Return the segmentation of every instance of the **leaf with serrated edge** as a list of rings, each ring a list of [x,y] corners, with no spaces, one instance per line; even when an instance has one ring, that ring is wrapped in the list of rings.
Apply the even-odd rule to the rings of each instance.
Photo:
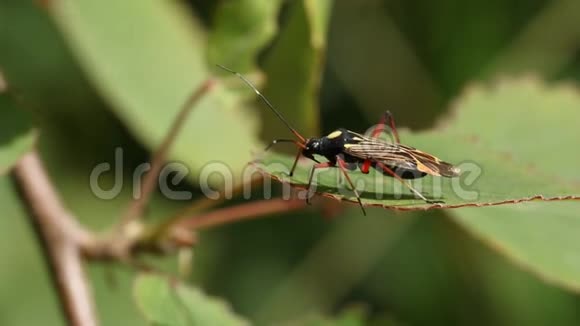
[[[235,326],[249,325],[246,320],[236,315],[226,303],[220,300],[213,298],[207,296],[199,290],[163,276],[151,274],[142,274],[137,277],[134,288],[134,295],[140,309],[147,320],[151,323],[171,326],[190,325],[212,325]]]
[[[414,199],[395,200],[387,198],[383,200],[362,199],[364,203],[398,209],[424,209],[440,207],[482,206],[535,200],[539,202],[474,209],[449,210],[448,214],[460,225],[492,248],[531,273],[548,282],[580,293],[580,243],[577,238],[580,231],[579,201],[546,203],[541,200],[580,199],[580,187],[576,167],[580,165],[580,152],[570,149],[580,148],[580,137],[575,137],[580,115],[580,95],[574,86],[567,84],[548,87],[535,78],[504,80],[491,87],[481,85],[469,87],[465,95],[455,101],[453,113],[436,130],[415,134],[401,133],[405,143],[429,152],[445,160],[462,166],[462,162],[472,162],[481,167],[482,173],[470,189],[479,191],[478,200],[460,200],[455,195],[448,179],[444,179],[442,193],[445,205],[426,205]],[[326,196],[343,197],[336,194],[336,181],[322,173],[319,178]],[[303,186],[311,163],[304,161],[299,164],[297,177],[289,180]],[[264,163],[278,160],[288,164],[292,164],[292,157],[266,156]],[[263,168],[265,172],[287,180],[278,170]],[[354,197],[350,194],[343,199],[353,201]],[[427,177],[426,185],[437,178]],[[393,179],[385,181],[393,185]],[[361,173],[352,173],[359,178]]]
[[[471,206],[485,206],[537,200],[551,201],[555,200],[580,199],[580,185],[563,178],[552,178],[553,174],[545,172],[544,163],[525,164],[490,146],[483,147],[473,143],[474,139],[467,134],[461,134],[456,129],[466,125],[475,125],[479,121],[486,121],[482,116],[488,116],[489,110],[479,110],[481,116],[471,112],[469,123],[452,120],[447,128],[412,134],[408,132],[401,132],[402,141],[406,144],[420,149],[459,166],[464,171],[460,178],[444,178],[427,176],[413,182],[416,188],[424,193],[427,198],[443,200],[445,204],[427,204],[415,198],[395,180],[373,171],[368,176],[358,172],[350,172],[354,182],[360,182],[365,185],[358,188],[364,205],[377,206],[394,209],[407,210],[438,208],[451,208]],[[299,186],[305,186],[312,163],[301,162],[298,166],[294,177],[289,179],[285,175],[293,161],[293,157],[267,153],[263,158],[253,163],[265,173],[279,180]],[[317,173],[316,188],[317,193],[345,201],[356,202],[356,198],[353,193],[337,182],[338,169],[334,168]],[[542,131],[542,136],[558,138],[560,133],[568,133],[570,130],[559,130],[555,124],[548,124],[552,129]],[[497,136],[494,132],[494,127],[478,135],[478,143],[484,144],[488,137]],[[554,157],[546,157],[537,145],[537,161],[544,159],[550,162]],[[575,117],[570,109],[566,118],[580,121],[580,110],[575,110]],[[552,144],[555,140],[545,138],[543,144]],[[516,82],[517,87],[527,87],[525,82]],[[522,124],[520,119],[511,121],[515,124]],[[534,147],[522,147],[522,151],[527,150]],[[504,138],[507,144],[511,144],[509,138]],[[508,115],[515,119],[518,115]],[[525,140],[526,136],[521,136],[521,140]]]
[[[503,80],[491,87],[473,86],[457,101],[451,119],[444,122],[442,132],[454,134],[458,138],[471,138],[473,147],[484,153],[492,151],[501,153],[508,163],[518,166],[528,173],[528,179],[544,179],[546,183],[568,185],[577,191],[580,186],[580,174],[577,169],[580,164],[580,139],[577,135],[578,125],[580,121],[580,94],[576,86],[571,84],[560,84],[548,86],[535,78],[526,78],[517,81]],[[457,210],[449,211],[450,216],[462,227],[519,266],[543,280],[576,292],[580,292],[580,243],[577,238],[580,231],[579,202],[546,204],[538,203],[497,207],[475,210]]]

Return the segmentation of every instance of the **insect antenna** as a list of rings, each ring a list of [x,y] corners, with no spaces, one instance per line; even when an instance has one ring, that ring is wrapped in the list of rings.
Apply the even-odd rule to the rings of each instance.
[[[290,124],[274,107],[260,91],[249,81],[245,77],[239,73],[221,65],[217,64],[218,67],[235,75],[247,84],[260,98],[277,116],[289,129],[302,143],[306,143],[306,139],[294,128]]]

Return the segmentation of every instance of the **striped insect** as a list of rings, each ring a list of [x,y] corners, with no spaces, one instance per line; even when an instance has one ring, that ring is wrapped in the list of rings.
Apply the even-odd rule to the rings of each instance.
[[[393,117],[389,111],[385,112],[380,121],[371,132],[370,137],[342,128],[338,129],[321,138],[305,138],[291,125],[257,89],[257,88],[242,75],[228,68],[218,65],[221,68],[237,76],[249,86],[286,126],[293,133],[297,139],[274,139],[266,150],[279,143],[293,143],[300,148],[288,175],[292,177],[300,157],[304,156],[316,162],[311,168],[307,186],[308,194],[306,198],[307,203],[311,196],[310,192],[315,171],[319,169],[338,167],[351,187],[364,214],[366,213],[359,194],[347,171],[358,169],[366,175],[373,168],[383,174],[394,178],[399,181],[419,198],[430,204],[443,202],[428,199],[406,181],[427,176],[456,177],[460,175],[460,169],[452,164],[443,161],[432,155],[412,147],[401,144]],[[389,133],[395,142],[388,142],[378,137],[384,132]],[[326,158],[327,162],[321,162],[314,156],[317,155]],[[384,128],[388,125],[389,129]]]

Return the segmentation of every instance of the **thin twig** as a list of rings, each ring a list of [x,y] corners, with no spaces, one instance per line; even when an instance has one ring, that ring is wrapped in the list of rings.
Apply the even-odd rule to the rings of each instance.
[[[303,208],[307,205],[304,200],[295,199],[289,200],[280,199],[263,200],[215,210],[201,215],[181,220],[178,224],[181,227],[191,230],[196,230],[205,229],[235,222],[243,220],[260,218],[275,213],[286,212]]]
[[[57,290],[61,305],[69,325],[94,326],[98,324],[97,318],[95,313],[93,299],[82,264],[82,256],[81,247],[94,241],[92,235],[78,224],[74,217],[66,210],[51,183],[37,152],[34,151],[25,155],[15,166],[14,175],[35,227],[41,241],[47,263],[50,268],[54,285]]]
[[[175,225],[177,221],[181,221],[189,218],[192,216],[197,215],[201,212],[209,209],[219,205],[223,203],[229,199],[223,192],[219,194],[218,199],[212,199],[205,197],[196,200],[186,207],[182,209],[175,215],[167,220],[165,224],[169,225]],[[246,187],[253,187],[259,184],[263,177],[259,176],[258,177],[254,176],[250,181],[235,184],[231,192],[234,196],[238,194]]]
[[[183,105],[170,128],[168,133],[159,148],[154,152],[151,163],[151,170],[146,174],[142,183],[141,196],[131,202],[119,225],[122,230],[133,221],[141,217],[146,206],[150,199],[151,195],[155,189],[157,183],[157,179],[162,168],[166,160],[167,154],[171,146],[174,142],[186,119],[191,110],[201,97],[207,93],[213,85],[214,81],[209,79],[192,93]]]

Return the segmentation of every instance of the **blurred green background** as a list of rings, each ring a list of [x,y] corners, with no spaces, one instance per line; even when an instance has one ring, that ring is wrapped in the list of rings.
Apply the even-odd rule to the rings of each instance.
[[[274,116],[253,99],[253,93],[214,68],[216,62],[247,74],[305,135],[319,135],[340,126],[363,131],[387,108],[393,112],[399,126],[418,131],[428,129],[449,112],[452,103],[472,81],[492,83],[500,76],[518,77],[533,74],[550,85],[563,81],[573,85],[580,77],[580,3],[574,0],[442,1],[347,0],[293,1],[270,0],[210,1],[124,1],[59,0],[45,1],[0,0],[0,67],[15,93],[32,113],[41,132],[38,144],[52,177],[67,204],[88,226],[101,231],[115,221],[130,198],[132,189],[127,189],[111,202],[98,199],[89,191],[89,173],[97,163],[114,161],[114,148],[123,147],[125,178],[130,179],[134,167],[147,160],[151,149],[158,145],[185,96],[204,79],[217,74],[228,78],[196,108],[170,157],[192,167],[192,179],[178,187],[199,195],[195,174],[209,160],[225,161],[237,172],[267,140],[288,134]],[[420,324],[579,325],[580,301],[577,296],[580,280],[580,226],[579,203],[526,203],[512,208],[469,208],[456,211],[401,212],[373,209],[363,218],[358,207],[348,205],[333,219],[324,218],[317,207],[204,231],[194,251],[191,283],[230,303],[235,311],[258,324],[285,322],[305,323],[309,316],[334,316],[353,307],[362,310],[357,323],[377,325]],[[0,261],[0,325],[64,324],[37,242],[7,175],[0,177]],[[134,271],[120,265],[91,264],[89,268],[102,325],[146,325],[133,300],[131,290]],[[148,211],[148,219],[164,219],[189,203],[172,202],[157,196]],[[176,269],[174,257],[154,260],[168,270]],[[553,155],[566,158],[571,148],[553,148]],[[566,171],[565,177],[578,182],[578,171]],[[240,204],[245,200],[236,198],[224,206]],[[576,154],[569,162],[580,161]]]

